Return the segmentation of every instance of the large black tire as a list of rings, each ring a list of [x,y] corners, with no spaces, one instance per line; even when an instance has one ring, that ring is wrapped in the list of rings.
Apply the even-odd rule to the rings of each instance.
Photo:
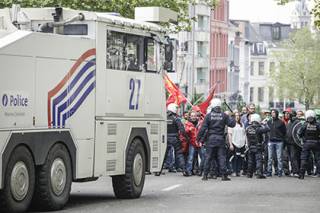
[[[37,210],[50,210],[48,211],[58,210],[62,209],[68,201],[70,194],[72,181],[72,177],[71,162],[69,154],[66,148],[63,144],[55,144],[50,150],[45,161],[44,165],[40,166],[36,169],[36,184],[35,193],[33,201],[33,208]]]
[[[145,170],[146,166],[145,164],[146,160],[145,153],[142,143],[140,139],[134,139],[130,145],[126,158],[126,162],[125,175],[113,176],[112,179],[114,193],[117,198],[126,199],[132,199],[140,197],[144,186],[145,176]]]
[[[4,181],[4,188],[0,192],[0,212],[24,212],[28,209],[31,202],[34,191],[35,181],[35,171],[33,158],[30,152],[27,148],[23,146],[19,146],[13,151],[8,162],[5,172]]]

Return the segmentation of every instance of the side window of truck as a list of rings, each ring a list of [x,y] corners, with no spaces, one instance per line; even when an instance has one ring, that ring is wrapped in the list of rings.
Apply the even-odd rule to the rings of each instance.
[[[147,72],[157,72],[157,48],[155,42],[152,38],[146,38],[145,53],[146,51],[146,68]]]
[[[136,71],[142,71],[145,69],[144,62],[144,37],[140,36],[122,33],[108,30],[107,33],[107,44],[106,48],[107,48],[106,62],[107,69],[121,70]]]
[[[111,31],[107,31],[107,51],[106,59],[107,69],[124,70],[125,70],[125,66],[124,61],[125,54],[124,49],[125,51],[125,35],[126,34],[117,32]]]

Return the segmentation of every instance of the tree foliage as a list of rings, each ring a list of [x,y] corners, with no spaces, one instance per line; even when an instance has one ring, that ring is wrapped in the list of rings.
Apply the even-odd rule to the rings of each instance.
[[[134,11],[135,7],[158,6],[168,8],[178,13],[178,24],[175,29],[176,31],[187,30],[191,30],[191,21],[196,19],[194,18],[190,18],[188,12],[189,3],[195,4],[195,0],[2,0],[0,3],[0,8],[7,7],[11,7],[13,3],[18,4],[22,7],[53,7],[58,5],[64,7],[80,10],[94,11],[105,12],[115,12],[119,13],[123,16],[129,18],[134,18]],[[212,7],[215,7],[219,0],[203,0],[204,3]],[[169,24],[167,23],[163,23],[164,25]]]
[[[320,94],[320,39],[319,35],[312,34],[307,28],[299,30],[292,34],[289,40],[283,43],[283,50],[274,53],[274,55],[280,63],[279,70],[270,73],[273,80],[279,92],[282,91],[282,95],[287,98],[300,101],[305,104],[307,110],[313,102],[315,97]]]
[[[314,18],[315,25],[319,30],[320,28],[320,0],[313,0],[315,4],[313,9],[312,10],[312,14],[314,15],[315,19]],[[278,2],[278,4],[283,5],[289,2],[294,1],[296,0],[274,0]]]

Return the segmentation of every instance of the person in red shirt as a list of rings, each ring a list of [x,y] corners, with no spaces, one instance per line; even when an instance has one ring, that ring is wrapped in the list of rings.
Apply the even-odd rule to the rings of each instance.
[[[189,137],[190,140],[189,149],[188,155],[186,168],[187,174],[187,176],[191,176],[192,174],[193,164],[195,153],[195,152],[201,148],[201,145],[196,139],[198,132],[198,126],[199,120],[198,113],[194,111],[191,111],[189,120],[185,123],[185,127],[186,133]]]

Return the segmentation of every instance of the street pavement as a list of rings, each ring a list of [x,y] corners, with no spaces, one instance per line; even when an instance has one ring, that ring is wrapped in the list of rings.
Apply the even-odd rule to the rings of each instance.
[[[313,213],[320,212],[320,178],[310,177],[306,177],[304,181],[291,177],[273,177],[262,180],[253,178],[249,179],[245,177],[231,177],[232,181],[223,182],[222,179],[203,181],[198,176],[184,177],[179,173],[167,173],[159,177],[151,175],[146,176],[146,180],[142,196],[138,199],[130,200],[124,200],[116,199],[113,194],[111,178],[108,177],[102,178],[95,182],[83,183],[73,183],[73,185],[70,199],[66,207],[58,213],[76,212],[97,213],[103,212],[108,213],[160,213],[164,212],[203,213],[237,213],[241,212],[252,213],[265,213],[269,212],[276,213]]]

